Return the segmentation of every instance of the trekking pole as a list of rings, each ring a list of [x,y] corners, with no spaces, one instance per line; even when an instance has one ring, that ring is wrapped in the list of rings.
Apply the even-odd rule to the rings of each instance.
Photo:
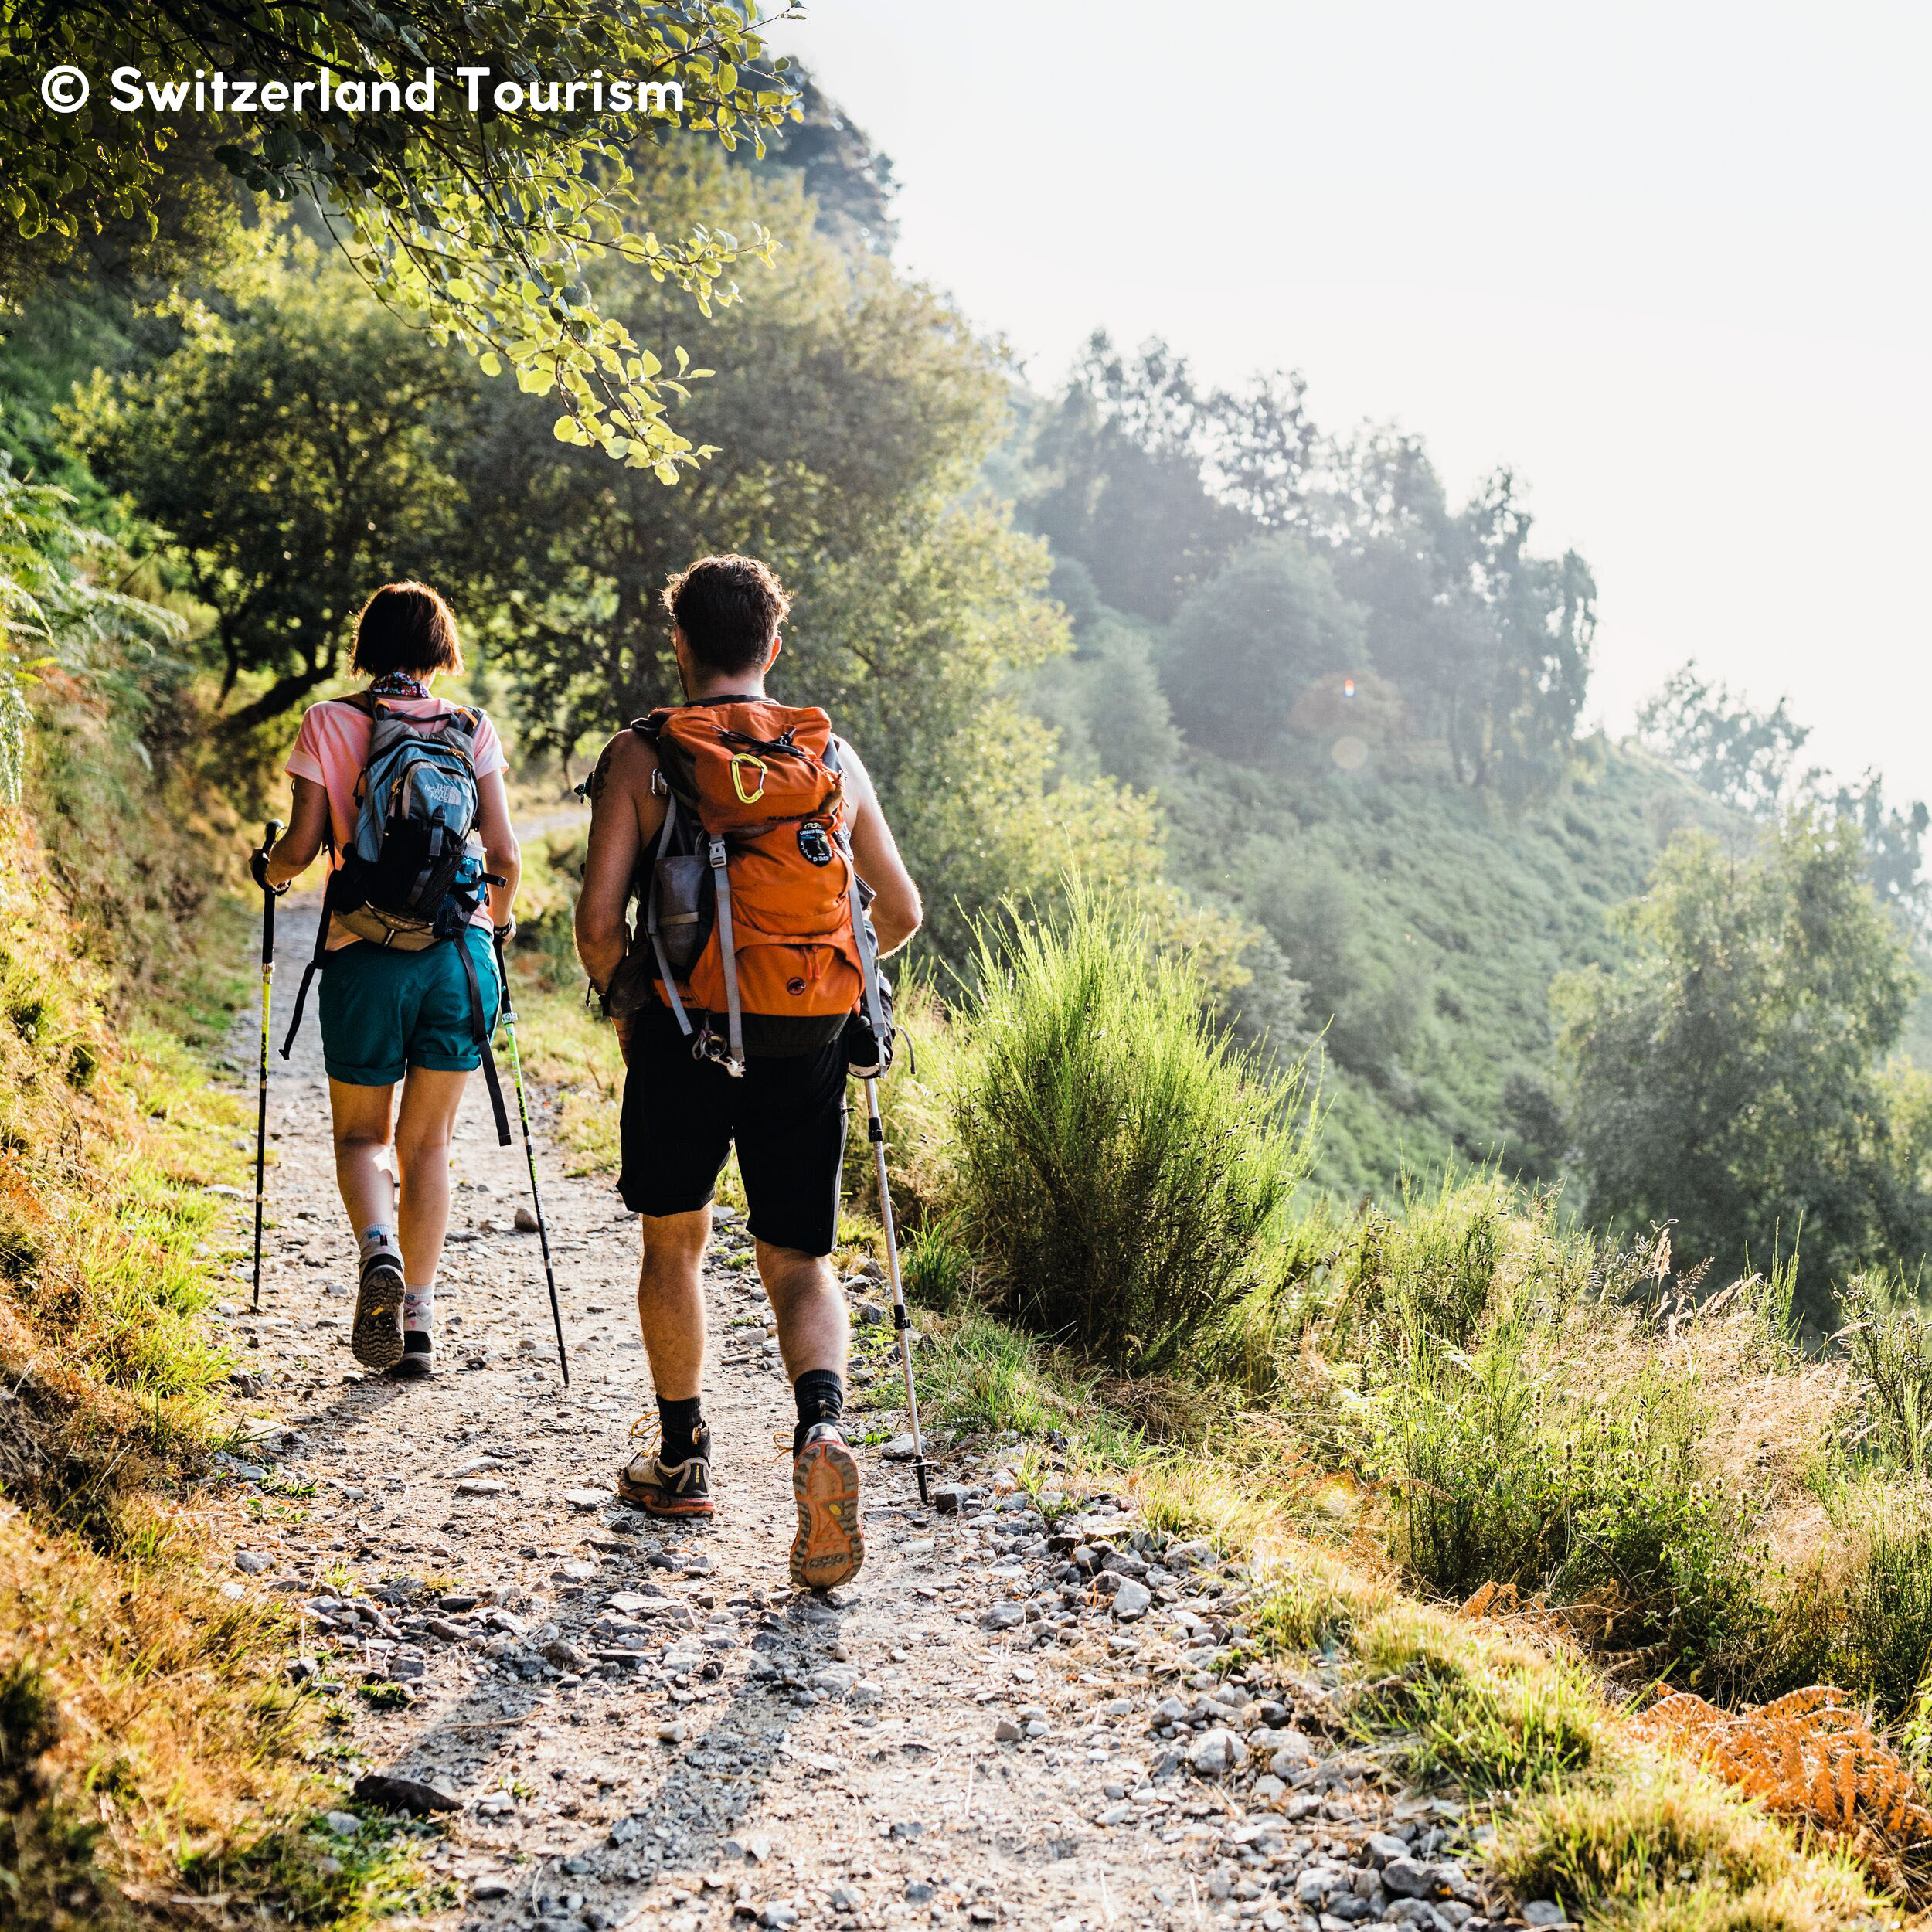
[[[254,1215],[252,1308],[258,1312],[260,1305],[264,1206],[264,1170],[270,1002],[273,978],[275,891],[264,886],[261,959],[261,1032],[258,1079],[257,1131],[255,1166]],[[265,853],[277,842],[283,830],[281,821],[268,821],[263,849]]]
[[[928,1504],[927,1466],[917,1400],[910,1349],[910,1323],[904,1299],[888,1175],[885,1145],[875,1076],[865,1078],[868,1111],[868,1135],[875,1154],[881,1212],[893,1308],[893,1321],[898,1341],[914,1451],[914,1468],[921,1504]]]
[[[515,1019],[502,940],[492,934],[502,989],[501,1019],[505,1030],[527,1162],[530,1185],[563,1383],[569,1387],[570,1374],[546,1219],[543,1212],[515,1028]]]

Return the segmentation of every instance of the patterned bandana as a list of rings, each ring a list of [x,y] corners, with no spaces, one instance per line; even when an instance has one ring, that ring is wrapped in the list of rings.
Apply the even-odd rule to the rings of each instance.
[[[376,679],[370,687],[372,695],[379,697],[426,699],[430,695],[426,685],[420,681],[401,672],[393,672]]]

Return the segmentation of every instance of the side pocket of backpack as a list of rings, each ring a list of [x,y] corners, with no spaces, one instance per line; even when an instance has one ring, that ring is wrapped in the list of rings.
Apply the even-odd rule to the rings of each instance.
[[[715,916],[715,889],[708,861],[699,854],[668,855],[655,863],[656,913],[658,937],[673,972],[682,979],[687,975],[703,950]]]

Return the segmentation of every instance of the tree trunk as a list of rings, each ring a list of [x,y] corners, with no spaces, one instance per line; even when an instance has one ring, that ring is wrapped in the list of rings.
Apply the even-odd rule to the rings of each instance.
[[[335,674],[333,662],[308,665],[280,677],[267,690],[245,706],[221,720],[223,734],[236,740],[246,736],[260,725],[287,711]]]

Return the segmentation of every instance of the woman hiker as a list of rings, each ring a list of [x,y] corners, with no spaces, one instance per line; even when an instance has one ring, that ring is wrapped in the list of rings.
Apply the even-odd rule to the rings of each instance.
[[[519,847],[510,825],[500,737],[485,715],[438,700],[430,689],[440,673],[461,672],[463,659],[454,614],[435,590],[411,582],[386,584],[370,597],[359,616],[351,669],[371,681],[365,693],[317,703],[306,712],[287,765],[294,789],[290,829],[270,850],[253,855],[257,883],[279,893],[328,847],[332,876],[319,1005],[338,1187],[358,1241],[361,1266],[351,1349],[358,1362],[403,1379],[431,1374],[434,1293],[449,1213],[449,1141],[466,1081],[481,1063],[501,1000],[492,937],[508,937],[520,871]],[[433,745],[435,764],[416,767],[425,776],[396,786],[380,856],[391,859],[390,839],[425,835],[439,849],[435,814],[458,823],[473,814],[474,835],[463,870],[437,900],[451,936],[409,951],[395,941],[400,921],[386,917],[395,868],[357,850],[359,825],[369,842],[360,781],[396,771]],[[422,825],[397,825],[410,811],[422,815]]]

